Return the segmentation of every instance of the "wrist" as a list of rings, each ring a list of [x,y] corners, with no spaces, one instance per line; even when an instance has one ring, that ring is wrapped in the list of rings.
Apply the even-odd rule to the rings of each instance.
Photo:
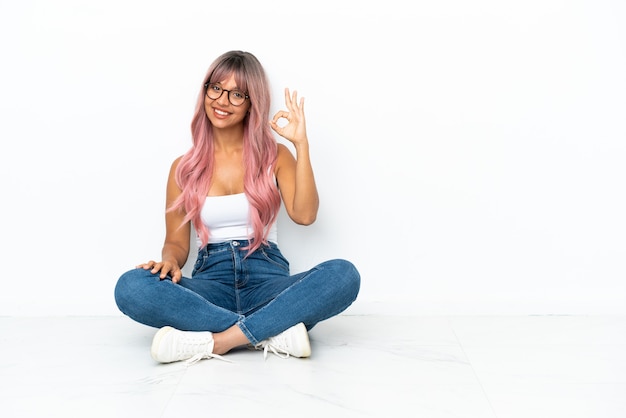
[[[298,141],[293,140],[293,144],[297,151],[308,151],[309,147],[308,139],[306,138],[305,138]]]

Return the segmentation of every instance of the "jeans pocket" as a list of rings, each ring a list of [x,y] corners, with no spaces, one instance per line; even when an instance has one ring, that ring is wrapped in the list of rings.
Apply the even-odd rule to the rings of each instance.
[[[198,256],[195,262],[192,272],[192,277],[196,275],[198,273],[202,271],[207,263],[206,262],[208,255],[207,253],[203,251]]]
[[[262,255],[265,260],[289,273],[289,263],[287,259],[286,259],[278,248],[272,245],[260,249]]]

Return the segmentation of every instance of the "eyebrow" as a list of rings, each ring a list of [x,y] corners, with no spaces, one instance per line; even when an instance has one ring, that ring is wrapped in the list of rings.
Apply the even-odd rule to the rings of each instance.
[[[236,90],[244,92],[242,91],[245,91],[236,85],[232,88],[227,90]],[[220,82],[210,83],[210,82],[207,84],[216,84],[223,88],[223,84]]]

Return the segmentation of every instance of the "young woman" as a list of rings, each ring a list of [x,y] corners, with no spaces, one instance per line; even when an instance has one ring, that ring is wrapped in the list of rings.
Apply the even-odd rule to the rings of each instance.
[[[191,126],[192,148],[172,163],[167,185],[166,234],[160,261],[148,261],[120,276],[115,289],[115,300],[120,310],[135,321],[158,328],[152,343],[151,354],[156,361],[166,363],[183,360],[193,362],[204,358],[219,357],[236,347],[250,346],[285,357],[309,357],[311,352],[308,332],[314,325],[343,311],[356,299],[360,286],[360,275],[352,263],[339,259],[326,261],[305,272],[291,275],[288,262],[278,249],[276,220],[282,202],[289,217],[298,224],[309,225],[316,220],[319,204],[317,190],[310,158],[304,111],[304,99],[285,89],[286,110],[280,110],[269,120],[270,90],[263,67],[254,55],[240,51],[230,51],[216,58],[203,80]],[[198,245],[198,255],[190,278],[183,277],[181,269],[188,258],[192,229]],[[296,156],[273,137],[272,129],[294,145]]]

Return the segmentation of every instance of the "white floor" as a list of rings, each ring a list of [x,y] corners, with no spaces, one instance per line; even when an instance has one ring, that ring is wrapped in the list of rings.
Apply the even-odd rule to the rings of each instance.
[[[626,317],[564,316],[459,317],[341,316],[319,324],[310,334],[313,352],[311,359],[269,357],[264,362],[262,353],[245,349],[228,354],[233,364],[211,358],[186,368],[182,363],[165,365],[155,364],[148,353],[154,330],[122,317],[24,318],[0,317],[0,417],[135,417],[351,417],[576,418],[626,418]]]

